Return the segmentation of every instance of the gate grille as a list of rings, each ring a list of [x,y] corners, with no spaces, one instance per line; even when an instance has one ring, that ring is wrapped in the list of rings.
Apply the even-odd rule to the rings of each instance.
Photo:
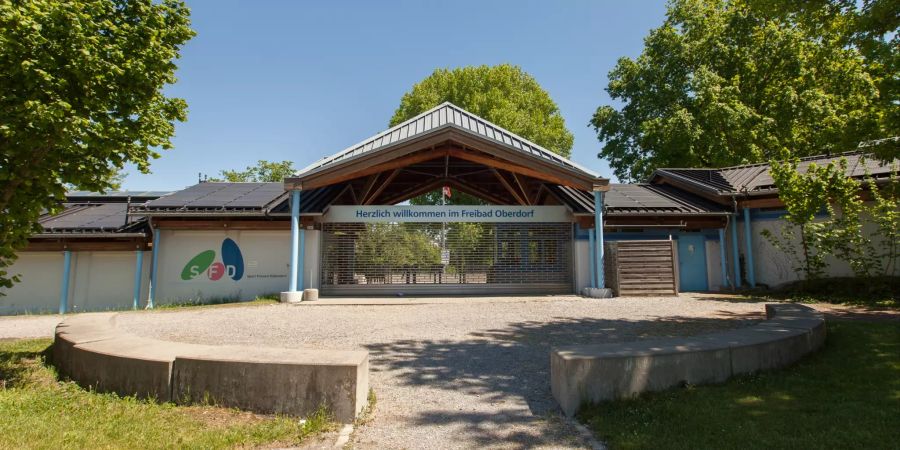
[[[386,292],[455,293],[486,291],[533,292],[572,292],[572,227],[566,223],[324,223],[323,228],[321,287],[323,294],[382,294]]]

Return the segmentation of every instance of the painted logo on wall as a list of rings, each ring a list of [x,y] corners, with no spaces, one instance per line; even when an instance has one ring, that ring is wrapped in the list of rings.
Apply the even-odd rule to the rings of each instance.
[[[216,252],[213,250],[206,250],[198,254],[187,263],[182,271],[181,276],[181,280],[192,280],[204,273],[209,280],[216,281],[226,276],[237,282],[244,276],[244,263],[242,254],[237,244],[230,237],[223,240],[221,248],[221,260],[216,262]]]

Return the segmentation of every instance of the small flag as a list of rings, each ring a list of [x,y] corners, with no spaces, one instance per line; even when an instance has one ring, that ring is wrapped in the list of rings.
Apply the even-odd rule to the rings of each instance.
[[[443,186],[443,195],[447,197],[448,198],[452,197],[451,192],[451,190],[449,186]]]

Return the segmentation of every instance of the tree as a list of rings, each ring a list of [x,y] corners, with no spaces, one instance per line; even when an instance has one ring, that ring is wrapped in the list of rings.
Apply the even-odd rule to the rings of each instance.
[[[186,101],[164,96],[163,87],[176,81],[175,72],[180,49],[194,34],[190,27],[188,8],[178,0],[40,0],[18,1],[0,0],[0,98],[0,268],[0,286],[10,288],[15,280],[6,270],[16,258],[15,252],[25,246],[30,235],[41,230],[37,222],[42,211],[59,212],[68,184],[79,190],[102,191],[111,188],[115,180],[111,176],[130,162],[147,174],[151,158],[159,157],[157,149],[170,149],[175,122],[186,120]]]
[[[896,96],[898,47],[877,46],[878,50],[866,51],[860,41],[862,21],[850,20],[855,3],[849,0],[794,2],[779,0],[672,0],[663,25],[649,32],[643,52],[637,59],[621,58],[609,75],[608,94],[624,104],[618,109],[607,104],[598,108],[591,121],[603,146],[599,156],[608,159],[618,178],[625,180],[641,180],[658,167],[713,167],[769,161],[788,148],[795,156],[848,151],[863,142],[889,137],[897,132],[888,117],[897,117]],[[799,12],[794,4],[813,5]]]
[[[778,234],[766,229],[762,233],[773,245],[787,254],[794,262],[795,270],[803,281],[821,277],[827,267],[826,257],[830,255],[847,263],[856,277],[870,279],[874,277],[891,277],[895,275],[900,243],[900,183],[897,178],[897,166],[893,166],[890,178],[878,182],[869,175],[864,184],[848,175],[846,158],[842,158],[823,166],[811,163],[804,174],[798,170],[799,158],[787,158],[782,161],[772,161],[770,172],[786,211],[785,224]],[[868,197],[872,200],[868,205],[864,200]]]
[[[417,84],[403,96],[398,107],[390,121],[390,126],[397,125],[442,103],[448,101],[565,157],[569,157],[574,140],[572,133],[568,130],[557,106],[548,93],[539,85],[535,79],[517,66],[503,64],[495,66],[470,66],[453,69],[438,69]],[[453,196],[447,200],[447,204],[479,204],[484,202],[470,195],[454,192]],[[413,204],[440,204],[440,189],[412,200]]]
[[[244,171],[230,170],[223,170],[219,173],[223,178],[215,178],[208,180],[218,182],[224,181],[231,182],[281,182],[286,178],[291,176],[296,172],[291,161],[271,162],[264,160],[259,160],[256,166],[248,166]]]

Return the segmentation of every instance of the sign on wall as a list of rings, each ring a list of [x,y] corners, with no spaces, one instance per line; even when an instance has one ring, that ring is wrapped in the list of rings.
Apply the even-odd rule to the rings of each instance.
[[[333,205],[326,211],[323,220],[327,222],[463,222],[510,222],[517,223],[540,222],[571,222],[571,218],[568,209],[563,206],[518,206],[472,205],[423,206],[409,205],[373,206],[347,205]]]

